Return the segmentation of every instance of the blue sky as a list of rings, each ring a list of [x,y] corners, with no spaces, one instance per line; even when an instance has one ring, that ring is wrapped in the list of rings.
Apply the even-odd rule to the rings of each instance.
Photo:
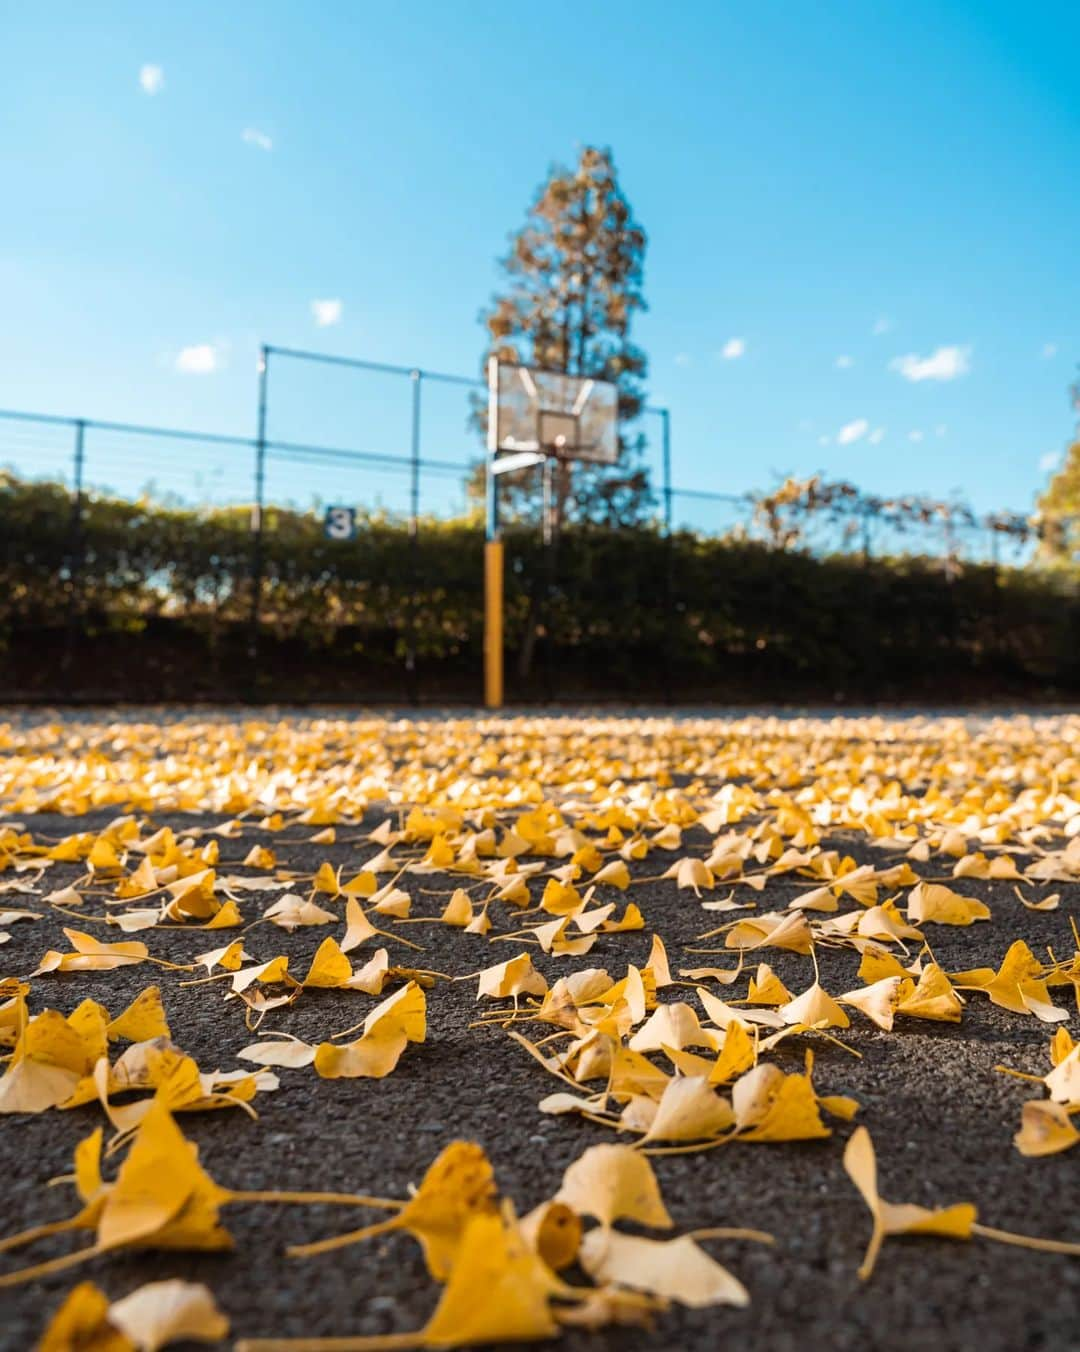
[[[650,398],[672,407],[677,482],[733,493],[818,469],[882,492],[965,493],[979,508],[1027,508],[1074,427],[1065,392],[1080,357],[1080,277],[1075,239],[1075,186],[1080,176],[1080,96],[1074,66],[1080,19],[1067,4],[794,3],[549,3],[534,11],[490,2],[132,4],[116,0],[103,9],[67,3],[7,6],[0,60],[0,406],[249,434],[255,419],[255,350],[263,340],[473,374],[484,342],[477,315],[498,281],[494,263],[551,161],[571,159],[582,143],[611,145],[633,208],[649,233],[645,315],[637,332],[651,359]],[[408,388],[299,367],[276,372],[270,434],[384,451],[408,450]],[[167,451],[103,437],[89,446],[92,477],[124,487],[149,478],[185,491],[227,491],[241,464],[208,447]],[[323,468],[280,470],[279,492],[400,501],[401,476]],[[473,454],[457,393],[432,390],[425,406],[425,455],[453,459]],[[0,426],[0,458],[46,467],[67,441]],[[425,483],[426,506],[451,506],[458,489],[452,481]]]

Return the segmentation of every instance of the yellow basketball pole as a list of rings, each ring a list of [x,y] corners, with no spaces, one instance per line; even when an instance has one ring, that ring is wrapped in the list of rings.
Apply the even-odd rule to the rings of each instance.
[[[503,615],[504,593],[504,547],[501,539],[490,539],[485,542],[484,561],[484,590],[485,612],[484,645],[484,694],[486,708],[500,709],[503,704]]]

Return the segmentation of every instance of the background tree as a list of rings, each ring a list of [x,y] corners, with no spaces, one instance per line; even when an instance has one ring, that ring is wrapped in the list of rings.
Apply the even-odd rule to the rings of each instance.
[[[1067,449],[1063,463],[1038,501],[1038,516],[1041,534],[1040,558],[1053,564],[1080,561],[1080,434]],[[1070,401],[1075,412],[1080,416],[1080,378],[1070,386]]]
[[[642,411],[647,359],[630,338],[634,315],[646,308],[642,292],[646,237],[620,187],[611,151],[585,146],[574,169],[555,166],[530,206],[525,224],[512,237],[510,251],[500,264],[507,284],[482,317],[491,337],[487,355],[557,371],[611,381],[618,387],[619,459],[615,466],[565,465],[556,476],[556,518],[632,525],[648,514],[653,501],[643,460],[644,436],[630,427]],[[534,469],[504,476],[499,487],[507,515],[535,515],[539,498],[539,473]],[[483,466],[479,467],[472,484],[473,493],[483,493]]]

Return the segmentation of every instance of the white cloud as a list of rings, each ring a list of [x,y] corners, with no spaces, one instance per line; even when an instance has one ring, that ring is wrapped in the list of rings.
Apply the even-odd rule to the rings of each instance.
[[[745,354],[747,345],[745,339],[741,337],[733,337],[726,342],[721,350],[720,355],[724,360],[732,360],[740,358]]]
[[[906,379],[913,382],[928,380],[948,381],[968,373],[971,368],[969,347],[943,346],[925,357],[912,353],[894,358],[889,364],[891,370],[895,370]]]
[[[316,299],[311,302],[311,311],[318,327],[328,327],[340,323],[343,312],[343,303],[341,299],[335,298],[328,299]]]
[[[139,71],[139,85],[147,95],[155,95],[161,91],[164,86],[164,72],[162,66],[155,64],[144,64]]]
[[[682,352],[675,354],[674,362],[677,366],[684,367],[689,367],[692,363],[692,358],[689,353]]]
[[[885,436],[887,430],[883,427],[878,427],[869,433],[868,439],[871,444],[877,445],[881,443]]]
[[[1043,345],[1041,352],[1043,359],[1052,359],[1058,353],[1058,347],[1056,343],[1048,342]]]
[[[188,346],[180,350],[175,360],[175,370],[187,374],[205,375],[213,373],[221,367],[221,351],[214,343],[202,343]]]
[[[853,359],[850,355],[842,354],[835,359],[835,367],[842,370],[849,369],[853,366]]]
[[[269,152],[273,150],[273,141],[270,136],[255,128],[247,127],[241,133],[242,139],[245,143],[253,145],[264,151]]]
[[[924,432],[920,429],[913,429],[908,434],[908,440],[915,443],[924,441]]]
[[[1038,463],[1040,471],[1045,472],[1051,472],[1057,469],[1061,462],[1061,453],[1056,451],[1046,453],[1041,456]]]
[[[879,316],[874,323],[871,332],[873,336],[881,336],[889,332],[893,327],[891,319],[886,316]]]
[[[844,425],[837,434],[837,444],[842,445],[852,444],[864,438],[870,430],[870,423],[864,418],[858,418]]]

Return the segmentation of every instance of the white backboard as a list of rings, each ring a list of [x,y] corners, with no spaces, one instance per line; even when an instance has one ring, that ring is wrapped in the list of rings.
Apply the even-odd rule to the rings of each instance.
[[[488,448],[492,452],[537,452],[566,459],[612,464],[618,460],[617,387],[609,382],[501,362],[492,356],[488,363],[489,391]]]

